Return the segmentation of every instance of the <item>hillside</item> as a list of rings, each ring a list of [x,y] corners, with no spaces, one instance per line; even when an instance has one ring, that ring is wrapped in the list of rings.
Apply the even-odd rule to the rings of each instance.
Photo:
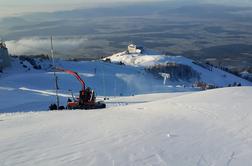
[[[135,53],[131,54],[126,51],[115,54],[109,57],[104,58],[114,63],[121,63],[132,66],[148,68],[152,66],[165,65],[166,69],[173,65],[173,64],[180,65],[179,67],[181,68],[181,65],[186,66],[188,66],[193,72],[198,73],[198,77],[187,80],[185,81],[187,82],[191,82],[192,85],[194,83],[191,81],[200,81],[220,87],[225,87],[231,84],[231,86],[234,82],[238,82],[244,85],[252,85],[252,83],[231,74],[215,67],[210,65],[198,62],[187,58],[183,56],[173,56],[163,55],[157,52],[155,52],[147,50],[140,54]],[[168,73],[171,74],[172,70],[168,70]],[[185,73],[184,75],[188,74],[189,73]],[[171,66],[167,66],[167,64],[169,65]],[[181,77],[180,80],[178,81],[181,81]]]
[[[98,96],[130,96],[138,94],[170,92],[174,92],[195,91],[196,89],[189,86],[184,88],[182,83],[177,82],[167,85],[163,85],[163,81],[154,77],[149,73],[145,72],[143,69],[129,66],[125,66],[107,63],[100,61],[83,61],[79,62],[69,61],[60,61],[62,60],[56,62],[58,66],[78,72],[81,77],[85,80],[87,86],[89,86],[93,88]],[[12,68],[10,68],[0,75],[0,100],[2,104],[0,112],[18,112],[42,110],[47,110],[49,105],[55,101],[54,78],[50,68],[50,61],[41,61],[37,60],[37,66],[42,66],[40,70],[35,69],[28,61],[21,61],[18,59],[13,59],[12,64]],[[65,73],[58,72],[57,74],[59,78],[59,86],[60,90],[61,104],[65,105],[68,97],[71,97],[69,90],[71,90],[77,95],[81,87],[80,83],[72,76]],[[9,99],[15,99],[15,101],[10,104]]]
[[[194,87],[194,83],[199,81],[214,86],[221,87],[225,87],[234,83],[241,83],[242,86],[250,86],[252,83],[238,77],[216,68],[195,63],[195,62],[182,56],[169,56],[161,55],[153,51],[148,50],[143,54],[130,54],[126,52],[118,53],[104,59],[105,62],[100,60],[96,61],[71,61],[57,60],[55,65],[78,72],[80,76],[84,79],[86,85],[94,89],[100,100],[103,100],[104,96],[114,97],[119,96],[128,96],[144,94],[172,92],[190,92],[202,90],[200,88]],[[51,61],[44,59],[36,58],[36,59],[21,57],[12,59],[12,66],[0,74],[0,100],[1,104],[0,113],[13,112],[23,112],[43,110],[47,110],[49,105],[55,102],[55,94],[54,79],[51,67]],[[69,89],[77,96],[81,86],[78,81],[72,76],[58,71],[61,105],[66,105],[67,98],[71,97]],[[172,75],[164,85],[164,79],[159,73]],[[10,105],[10,99],[16,100]]]
[[[120,98],[120,102],[128,102],[129,98],[136,102],[124,106],[112,107],[104,110],[96,111],[74,111],[25,113],[7,114],[0,114],[0,129],[1,133],[0,142],[0,165],[5,166],[17,165],[22,166],[37,165],[60,166],[97,165],[174,165],[250,165],[252,152],[251,148],[252,144],[251,126],[252,118],[250,108],[251,108],[252,88],[251,87],[227,88],[186,94],[172,95],[177,93],[165,94],[159,94],[145,95],[144,98],[150,101],[141,102],[137,103],[138,99],[144,99],[140,96]]]

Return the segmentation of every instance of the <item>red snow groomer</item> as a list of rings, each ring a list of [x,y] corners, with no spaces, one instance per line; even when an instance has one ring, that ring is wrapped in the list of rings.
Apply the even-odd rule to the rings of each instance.
[[[72,95],[72,99],[68,98],[66,109],[99,109],[106,108],[106,104],[101,101],[96,102],[96,98],[94,90],[88,87],[86,89],[85,83],[82,78],[77,74],[79,73],[69,70],[68,70],[61,68],[55,68],[55,71],[58,72],[64,72],[74,76],[81,84],[82,88],[80,92],[79,93],[79,97],[75,98],[73,94]]]

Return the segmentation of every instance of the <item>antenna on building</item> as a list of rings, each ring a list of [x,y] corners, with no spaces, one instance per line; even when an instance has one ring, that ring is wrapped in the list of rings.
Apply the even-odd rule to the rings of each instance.
[[[53,66],[53,69],[55,81],[55,87],[56,97],[57,111],[59,108],[59,100],[58,89],[59,91],[58,82],[58,78],[55,71],[56,67],[55,66],[54,56],[53,43],[53,38],[51,35],[51,54]]]

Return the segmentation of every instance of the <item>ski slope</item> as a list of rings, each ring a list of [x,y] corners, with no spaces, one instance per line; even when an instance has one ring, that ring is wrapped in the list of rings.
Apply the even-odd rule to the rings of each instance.
[[[93,88],[98,96],[109,96],[110,98],[116,96],[130,96],[138,94],[163,93],[166,92],[176,92],[197,91],[197,89],[191,87],[190,83],[185,84],[178,82],[173,82],[163,86],[163,80],[157,79],[140,68],[129,66],[124,66],[102,62],[103,61],[83,61],[79,62],[69,61],[57,61],[58,66],[78,72],[79,74],[84,80],[87,86]],[[25,64],[30,70],[21,66],[18,60],[13,60],[12,68],[5,70],[3,74],[0,75],[0,102],[1,104],[0,113],[13,112],[25,112],[32,111],[47,110],[49,105],[55,102],[55,86],[53,74],[51,71],[41,70],[34,70],[29,64]],[[72,76],[68,74],[59,72],[57,75],[59,79],[60,97],[61,105],[66,105],[67,98],[71,96],[69,90],[72,90],[77,96],[82,85]],[[10,105],[10,99],[14,100]]]
[[[252,116],[251,109],[252,87],[236,87],[211,90],[199,92],[175,93],[164,93],[116,98],[109,102],[128,103],[123,105],[102,110],[90,111],[70,111],[48,112],[40,112],[0,114],[0,129],[1,133],[0,142],[0,166],[11,166],[15,165],[24,166],[79,166],[83,165],[90,166],[110,166],[116,165],[125,166],[134,165],[138,166],[147,165],[157,165],[161,166],[172,165],[200,166],[211,165],[240,165],[247,166],[251,165],[252,148]]]
[[[182,56],[170,56],[160,55],[150,51],[149,54],[127,54],[125,51],[108,57],[113,63],[108,63],[101,61],[68,61],[60,60],[56,61],[57,66],[72,70],[78,72],[80,76],[84,79],[86,85],[92,87],[101,100],[105,96],[113,97],[122,96],[131,96],[145,94],[175,92],[192,92],[200,90],[191,86],[195,83],[191,81],[173,80],[168,80],[164,86],[162,78],[158,78],[143,68],[158,64],[162,64],[172,62],[189,66],[200,74],[200,80],[209,84],[216,85],[220,87],[224,87],[235,82],[240,83],[244,86],[252,86],[252,83],[238,77],[216,68],[210,71],[193,63],[193,61]],[[35,70],[27,60],[22,62],[16,58],[12,60],[12,67],[5,70],[3,74],[0,74],[0,101],[1,105],[0,109],[0,113],[13,112],[27,112],[32,111],[47,110],[49,105],[55,102],[55,94],[54,79],[52,71],[47,70],[51,62],[49,61],[41,61],[37,60],[42,67],[42,70]],[[66,105],[67,98],[71,97],[69,89],[77,95],[81,87],[80,83],[72,76],[65,73],[56,73],[59,78],[60,98],[61,105]],[[124,62],[127,65],[119,65],[114,63]]]

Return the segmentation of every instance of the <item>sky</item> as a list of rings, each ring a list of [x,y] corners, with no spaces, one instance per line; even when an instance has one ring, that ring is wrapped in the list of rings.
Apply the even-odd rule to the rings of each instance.
[[[156,1],[163,1],[161,0],[91,0],[93,1],[87,0],[43,0],[37,1],[39,0],[0,0],[0,17],[12,16],[33,12],[48,12],[64,10],[69,10],[79,8],[92,7],[96,7],[108,5],[115,5],[123,3],[145,2]]]
[[[0,17],[13,16],[31,12],[48,12],[64,10],[69,10],[79,8],[92,7],[96,7],[114,4],[115,5],[123,3],[147,2],[150,1],[156,2],[159,1],[170,1],[181,2],[181,3],[190,1],[194,2],[209,3],[223,4],[230,5],[248,5],[252,6],[252,0],[91,0],[93,1],[87,0],[34,0],[0,0]]]

